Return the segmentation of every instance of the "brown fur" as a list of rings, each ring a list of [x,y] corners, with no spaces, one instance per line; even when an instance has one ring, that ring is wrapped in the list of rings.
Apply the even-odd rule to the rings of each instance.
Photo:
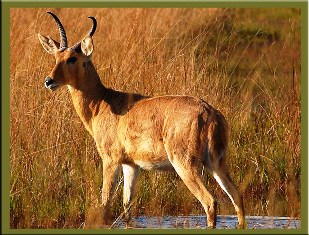
[[[198,167],[204,165],[209,173],[213,175],[230,197],[235,207],[238,217],[240,227],[244,226],[244,215],[242,199],[230,177],[224,159],[228,141],[228,129],[226,120],[222,114],[204,101],[200,99],[188,96],[171,96],[149,97],[136,94],[121,92],[106,88],[102,83],[89,57],[84,54],[82,49],[78,52],[67,49],[63,51],[54,51],[56,65],[49,76],[55,84],[68,86],[76,111],[87,129],[93,137],[103,161],[102,218],[100,222],[101,226],[109,222],[109,205],[113,194],[116,177],[123,166],[124,178],[124,207],[127,219],[130,219],[129,210],[133,195],[137,176],[140,168],[166,170],[175,169],[190,190],[202,204],[207,215],[207,223],[209,227],[215,227],[216,217],[216,202],[212,195],[208,192],[198,172]],[[39,35],[40,40],[44,48],[49,48],[46,42],[46,37]],[[83,45],[93,48],[92,39],[88,37]],[[76,64],[68,64],[67,60],[73,56],[77,58]],[[56,41],[54,45],[59,45]]]

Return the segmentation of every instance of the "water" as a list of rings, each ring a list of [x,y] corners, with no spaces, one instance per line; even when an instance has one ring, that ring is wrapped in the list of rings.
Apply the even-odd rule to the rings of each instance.
[[[165,229],[186,228],[197,229],[206,227],[206,216],[177,216],[151,217],[141,216],[132,219],[132,228],[154,228]],[[256,216],[246,216],[247,228],[252,229],[288,229],[299,229],[301,226],[301,221],[295,218],[283,217]],[[222,229],[232,229],[236,228],[237,224],[237,217],[230,215],[218,215],[217,218],[217,228]],[[121,220],[115,223],[114,228],[125,228],[125,222]]]

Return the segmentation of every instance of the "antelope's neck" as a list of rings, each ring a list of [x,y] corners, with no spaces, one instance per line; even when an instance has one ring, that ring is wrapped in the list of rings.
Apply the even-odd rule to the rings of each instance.
[[[100,78],[91,62],[90,61],[85,70],[85,76],[78,83],[73,86],[68,86],[69,90],[71,94],[74,106],[78,115],[81,119],[87,130],[93,135],[92,122],[95,117],[98,113],[102,100],[107,90],[107,88],[101,83]]]

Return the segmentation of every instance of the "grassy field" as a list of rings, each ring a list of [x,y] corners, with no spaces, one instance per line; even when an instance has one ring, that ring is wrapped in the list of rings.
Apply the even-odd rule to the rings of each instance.
[[[243,194],[246,215],[268,215],[300,217],[301,164],[300,99],[300,10],[287,8],[276,9],[93,9],[25,9],[11,9],[10,16],[10,192],[10,228],[79,228],[83,224],[86,211],[99,202],[102,177],[101,161],[91,137],[84,128],[73,107],[68,89],[64,87],[52,93],[44,88],[44,79],[50,72],[55,62],[53,57],[45,52],[39,43],[37,33],[50,36],[59,41],[59,36],[55,22],[45,12],[50,10],[59,16],[65,26],[70,46],[82,39],[91,27],[91,22],[86,16],[95,16],[98,21],[98,29],[94,36],[95,49],[93,60],[103,83],[110,88],[149,95],[183,94],[201,97],[222,112],[228,120],[230,131],[230,140],[227,160],[232,177]],[[202,207],[175,173],[143,171],[139,179],[137,195],[133,208],[133,216],[144,215],[150,216],[204,214]],[[216,182],[205,173],[203,177],[208,188],[218,198],[219,214],[235,214],[232,203]],[[112,208],[116,218],[122,213],[122,178],[120,177]]]

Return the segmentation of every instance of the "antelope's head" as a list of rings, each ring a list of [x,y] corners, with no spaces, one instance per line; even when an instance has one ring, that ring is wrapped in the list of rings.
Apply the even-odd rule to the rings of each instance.
[[[74,87],[80,79],[84,79],[86,63],[90,61],[93,50],[93,44],[92,37],[96,29],[97,23],[95,17],[87,17],[92,20],[93,24],[92,28],[86,36],[79,42],[72,47],[68,47],[68,43],[64,27],[56,15],[51,12],[46,12],[53,17],[57,24],[60,35],[60,43],[56,41],[49,36],[45,36],[38,34],[39,40],[43,47],[49,54],[53,54],[56,60],[56,64],[53,69],[51,73],[45,78],[45,87],[53,91],[63,85],[69,85]]]

